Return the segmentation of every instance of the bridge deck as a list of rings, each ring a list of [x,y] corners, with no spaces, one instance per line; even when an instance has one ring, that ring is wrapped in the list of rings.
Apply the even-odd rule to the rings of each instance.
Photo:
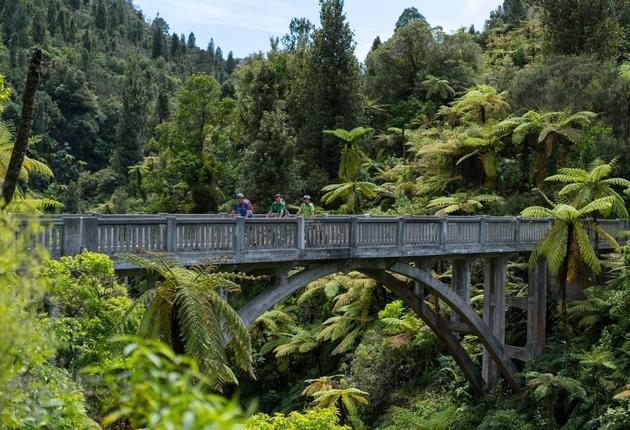
[[[324,216],[308,219],[298,217],[278,219],[256,218],[248,219],[211,215],[132,215],[98,216],[68,215],[42,218],[41,222],[48,227],[36,239],[37,243],[46,247],[54,258],[64,255],[74,255],[86,249],[114,256],[119,253],[136,253],[143,249],[176,254],[185,264],[194,264],[210,258],[222,258],[229,264],[327,260],[355,258],[385,258],[479,254],[498,254],[530,251],[552,226],[552,220],[514,217],[457,216],[443,217]],[[629,220],[602,220],[598,223],[608,232],[618,237],[620,232],[630,228]],[[116,270],[132,268],[127,261],[115,259]]]

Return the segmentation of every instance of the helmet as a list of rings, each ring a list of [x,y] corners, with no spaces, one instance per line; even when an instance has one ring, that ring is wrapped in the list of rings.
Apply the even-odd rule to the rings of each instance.
[[[308,195],[304,195],[303,198],[304,200],[308,199],[309,201],[311,198],[311,196],[307,194]]]
[[[237,195],[236,193],[236,198],[244,198],[244,194],[242,193],[238,193]]]
[[[274,196],[274,198],[279,197],[281,197],[282,199],[282,195],[280,193],[276,193]]]

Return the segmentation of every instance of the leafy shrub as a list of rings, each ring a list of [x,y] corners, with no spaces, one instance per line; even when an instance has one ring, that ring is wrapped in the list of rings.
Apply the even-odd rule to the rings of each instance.
[[[333,408],[318,408],[301,413],[296,411],[292,412],[288,415],[278,413],[273,416],[262,414],[255,415],[249,419],[245,426],[245,430],[350,430],[350,427],[341,425],[337,410]]]
[[[497,410],[486,416],[482,423],[478,428],[480,430],[531,430],[532,426],[528,423],[524,417],[514,410]]]
[[[199,372],[195,359],[177,355],[166,345],[156,340],[143,341],[138,339],[125,347],[124,354],[127,358],[128,369],[113,367],[108,374],[111,389],[117,398],[118,408],[106,416],[103,421],[105,425],[111,425],[116,423],[129,425],[132,429],[147,428],[155,430],[185,429],[198,430],[210,429],[217,430],[240,430],[245,420],[243,413],[235,400],[229,401],[220,396],[206,393],[205,376]]]
[[[36,224],[30,223],[25,227],[20,228],[17,221],[11,219],[6,213],[2,213],[0,225],[0,325],[2,332],[0,339],[0,428],[15,429],[79,429],[90,428],[96,425],[85,416],[83,396],[79,388],[69,377],[65,371],[50,364],[49,360],[54,354],[54,335],[37,314],[37,308],[50,286],[50,282],[41,276],[45,252],[32,249],[30,238],[38,229]]]
[[[444,430],[464,428],[460,426],[460,411],[452,405],[440,405],[439,410],[435,409],[432,414],[426,415],[419,411],[406,408],[396,407],[392,408],[389,413],[387,419],[387,425],[379,428],[382,430],[399,430],[403,429],[426,430]]]
[[[120,351],[114,350],[107,340],[116,330],[124,315],[132,306],[133,302],[128,298],[126,287],[116,282],[113,263],[107,255],[84,251],[75,257],[62,257],[60,261],[48,261],[41,276],[52,281],[52,288],[47,299],[51,315],[44,318],[55,334],[59,342],[58,356],[59,364],[73,370],[92,364],[98,368],[92,373],[100,373],[99,363],[113,359]],[[139,321],[141,307],[134,310],[135,321]],[[133,322],[134,318],[124,318],[128,322]]]

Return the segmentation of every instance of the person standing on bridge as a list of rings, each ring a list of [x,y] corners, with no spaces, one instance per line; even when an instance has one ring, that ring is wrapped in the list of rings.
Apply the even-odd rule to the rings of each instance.
[[[278,217],[283,217],[289,214],[287,209],[286,204],[281,194],[276,193],[274,197],[274,201],[271,206],[269,211],[267,214],[267,219],[271,216]]]
[[[234,217],[237,213],[241,216],[245,218],[251,218],[253,215],[253,207],[251,203],[241,192],[236,195],[236,202],[233,204],[231,213],[229,214]]]
[[[303,203],[300,207],[296,215],[303,215],[305,219],[306,218],[312,218],[315,214],[315,207],[313,203],[312,204],[310,195],[304,195],[303,199]]]

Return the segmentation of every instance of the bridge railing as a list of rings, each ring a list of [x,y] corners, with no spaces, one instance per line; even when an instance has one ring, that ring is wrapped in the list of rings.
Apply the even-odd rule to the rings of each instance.
[[[46,247],[54,258],[64,255],[73,255],[86,248],[110,255],[127,252],[135,253],[142,249],[183,254],[210,254],[283,250],[314,251],[342,249],[406,249],[422,247],[467,249],[503,245],[531,247],[543,238],[552,226],[552,220],[514,217],[460,216],[441,217],[421,216],[396,217],[380,216],[321,216],[310,219],[295,217],[278,219],[257,217],[252,219],[234,218],[218,215],[159,215],[76,216],[46,217],[39,219],[45,228],[33,240],[34,244]],[[630,220],[601,220],[597,222],[601,229],[618,238],[623,231],[630,230]]]

